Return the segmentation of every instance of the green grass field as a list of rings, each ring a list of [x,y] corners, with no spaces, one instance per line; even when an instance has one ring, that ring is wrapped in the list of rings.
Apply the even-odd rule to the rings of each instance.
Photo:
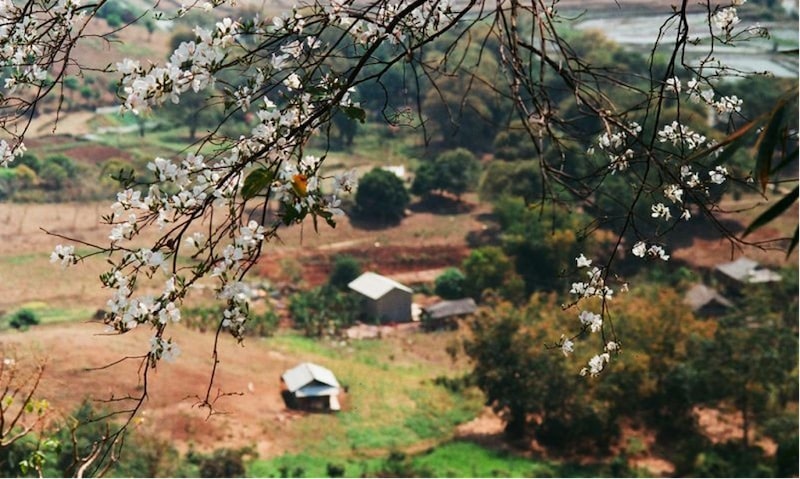
[[[344,460],[308,454],[285,455],[271,460],[257,460],[249,464],[248,477],[330,477],[330,466],[342,468],[344,477],[380,476],[389,477],[595,477],[610,474],[603,465],[582,466],[554,461],[524,457],[510,452],[491,450],[474,443],[465,441],[451,441],[414,455],[390,454],[382,458],[348,459]]]
[[[451,438],[456,426],[475,417],[482,408],[482,397],[476,390],[469,390],[459,395],[434,384],[433,379],[452,370],[446,362],[434,361],[413,362],[414,351],[424,345],[418,345],[414,349],[404,348],[405,342],[399,338],[377,341],[359,341],[342,345],[338,343],[316,341],[292,334],[283,334],[269,340],[270,347],[293,354],[301,353],[309,360],[322,362],[335,371],[339,380],[348,390],[344,400],[343,412],[333,415],[313,415],[303,417],[297,427],[297,444],[301,444],[304,454],[342,460],[354,456],[371,456],[396,449],[403,449],[428,441],[434,444]]]

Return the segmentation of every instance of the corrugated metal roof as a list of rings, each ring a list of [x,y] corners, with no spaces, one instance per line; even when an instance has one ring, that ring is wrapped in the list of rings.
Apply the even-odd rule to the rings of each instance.
[[[414,292],[410,288],[402,284],[391,279],[372,272],[366,272],[348,284],[349,288],[371,299],[376,300],[382,297],[393,289],[399,289],[410,294]]]
[[[295,396],[299,398],[306,397],[313,397],[337,395],[339,394],[339,388],[331,386],[314,383],[313,384],[307,385],[294,392]]]
[[[715,266],[717,270],[730,277],[741,281],[745,281],[752,271],[753,271],[758,267],[758,263],[748,258],[742,257],[734,261]]]
[[[304,362],[282,374],[282,378],[290,392],[294,393],[302,388],[315,382],[321,383],[327,387],[339,388],[340,386],[333,372],[326,368],[309,362]]]
[[[720,304],[726,307],[732,307],[733,303],[715,290],[699,283],[692,286],[687,292],[684,298],[684,304],[688,305],[694,312],[713,301],[716,301]]]
[[[446,300],[437,303],[424,309],[425,313],[432,319],[437,319],[474,313],[477,309],[475,301],[471,298],[464,298],[457,300]]]
[[[760,268],[757,262],[748,258],[742,257],[735,261],[719,265],[715,268],[720,272],[738,281],[750,283],[760,283],[781,281],[781,276],[775,272],[765,268]]]

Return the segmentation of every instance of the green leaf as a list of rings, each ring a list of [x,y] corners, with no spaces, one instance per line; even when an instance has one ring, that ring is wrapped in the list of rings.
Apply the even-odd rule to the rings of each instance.
[[[785,167],[793,162],[797,161],[798,153],[800,150],[799,148],[795,148],[787,153],[784,153],[784,157],[780,163],[773,168],[772,173],[774,174],[780,171]]]
[[[796,227],[795,232],[791,241],[787,249],[786,258],[788,259],[792,252],[797,246],[798,242],[798,236],[800,232],[800,228]]]
[[[325,94],[326,92],[327,91],[323,88],[318,86],[306,86],[304,89],[306,93],[307,93],[313,96],[319,97]]]
[[[244,185],[241,191],[242,196],[246,201],[254,197],[265,188],[273,181],[274,177],[271,171],[265,168],[259,168],[250,173],[245,180]]]
[[[366,118],[366,114],[365,110],[359,107],[353,106],[345,106],[341,108],[345,115],[351,119],[359,121],[361,123],[365,123]]]
[[[771,114],[767,125],[759,137],[756,147],[757,153],[754,173],[760,184],[763,192],[766,188],[772,168],[771,162],[773,154],[780,139],[784,123],[786,108],[786,100],[781,100]]]
[[[798,198],[799,187],[795,187],[790,193],[786,195],[779,201],[773,205],[756,218],[747,228],[742,235],[743,238],[776,218],[786,211]]]

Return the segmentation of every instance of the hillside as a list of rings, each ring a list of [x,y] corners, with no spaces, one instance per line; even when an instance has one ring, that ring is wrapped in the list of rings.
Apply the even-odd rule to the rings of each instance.
[[[350,344],[319,343],[290,335],[280,335],[273,339],[249,339],[242,346],[225,336],[219,347],[221,363],[211,391],[216,414],[209,416],[209,409],[197,407],[199,397],[205,397],[210,375],[213,336],[177,327],[173,334],[183,353],[174,363],[163,363],[147,377],[149,394],[136,425],[168,440],[183,452],[190,446],[202,451],[225,447],[255,446],[260,457],[265,459],[290,452],[327,450],[333,456],[356,454],[383,455],[389,447],[407,448],[426,440],[448,439],[457,423],[468,421],[478,411],[480,401],[457,399],[432,381],[436,376],[458,374],[443,347],[452,335],[429,335],[400,331],[378,342],[372,341]],[[139,356],[147,346],[147,332],[143,330],[120,336],[103,335],[104,326],[85,322],[37,327],[25,333],[2,333],[0,339],[7,349],[47,360],[46,374],[39,389],[39,397],[47,397],[60,414],[67,414],[88,398],[99,408],[110,398],[139,393],[136,360],[97,370],[126,356]],[[280,374],[302,361],[314,361],[333,369],[348,390],[343,400],[343,412],[335,416],[306,414],[286,409],[281,396]]]

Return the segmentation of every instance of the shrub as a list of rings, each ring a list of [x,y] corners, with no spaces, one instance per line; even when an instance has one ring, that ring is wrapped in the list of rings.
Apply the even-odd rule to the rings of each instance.
[[[39,319],[35,312],[31,310],[27,309],[21,309],[14,314],[11,319],[9,325],[13,328],[21,330],[27,330],[31,326],[39,324]]]
[[[188,460],[198,465],[199,473],[201,477],[244,477],[246,472],[245,464],[246,460],[246,456],[251,456],[253,453],[252,448],[244,448],[234,449],[224,448],[215,450],[209,455],[193,453],[187,456]]]
[[[27,188],[38,184],[38,178],[36,173],[33,169],[26,165],[18,165],[14,170],[16,174],[16,181],[19,186],[23,188]]]
[[[327,463],[326,470],[328,477],[333,478],[344,477],[345,471],[345,467],[341,465],[332,463]]]
[[[458,268],[447,268],[435,281],[435,294],[445,299],[458,299],[464,297],[464,286],[465,276]]]
[[[479,301],[483,291],[489,289],[502,290],[505,285],[514,278],[513,264],[506,254],[497,246],[486,246],[473,250],[470,254],[462,263],[462,267],[465,277],[463,288],[465,294]]]
[[[342,290],[346,288],[349,282],[357,278],[362,273],[360,262],[354,257],[347,255],[339,255],[334,258],[333,266],[328,281],[329,285],[335,288]]]
[[[42,163],[40,159],[33,154],[27,153],[17,159],[10,165],[15,168],[19,168],[21,166],[26,166],[35,172],[37,172],[41,169]]]
[[[303,330],[305,336],[314,337],[335,336],[343,329],[349,327],[356,321],[359,309],[357,297],[327,286],[323,286],[312,290],[299,292],[291,296],[289,300],[289,312],[296,327]]]
[[[472,189],[478,179],[480,170],[480,163],[470,151],[462,148],[446,151],[440,155],[431,163],[423,163],[418,170],[412,188],[412,193],[419,195],[428,195],[435,191],[452,193],[458,197],[465,192]]]
[[[63,188],[67,183],[69,179],[69,176],[66,170],[59,164],[51,162],[45,162],[40,171],[40,177],[44,186],[48,188],[57,190]]]
[[[55,154],[47,157],[44,162],[45,165],[50,164],[55,164],[63,168],[66,173],[68,178],[72,179],[77,177],[78,171],[78,166],[73,159],[65,155],[61,154]]]
[[[269,310],[262,314],[255,314],[251,313],[251,316],[245,325],[245,334],[261,337],[272,337],[278,328],[280,319],[274,310]]]
[[[188,328],[197,330],[201,332],[213,331],[218,328],[220,319],[222,316],[222,309],[218,307],[199,307],[188,309],[184,312],[182,322]],[[279,326],[279,316],[272,310],[268,310],[261,314],[257,314],[251,311],[245,326],[244,333],[246,336],[269,337],[273,335]]]
[[[401,179],[391,172],[379,168],[375,168],[360,179],[356,195],[356,208],[358,215],[366,219],[388,222],[397,222],[401,220],[410,201],[409,195]]]

